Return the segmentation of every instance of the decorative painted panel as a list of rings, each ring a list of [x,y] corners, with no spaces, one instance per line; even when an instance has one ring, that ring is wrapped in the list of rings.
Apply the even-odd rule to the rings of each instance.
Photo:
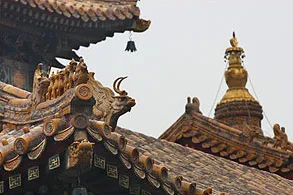
[[[28,169],[28,181],[29,181],[39,178],[39,167],[37,166],[33,167],[32,167]]]
[[[4,193],[4,181],[0,181],[0,194]]]
[[[106,162],[105,158],[99,156],[95,154],[94,157],[94,166],[102,169],[105,169],[105,163],[106,165],[105,161]]]
[[[11,68],[10,68],[4,64],[4,59],[2,58],[0,58],[0,81],[4,82],[5,83],[11,84]]]
[[[131,182],[130,185],[129,193],[132,194],[136,195],[140,195],[141,188],[140,184],[133,182],[135,183]]]
[[[21,174],[19,174],[9,177],[9,188],[12,189],[18,187],[22,186],[21,185]]]
[[[58,153],[57,155],[53,156],[50,158],[49,159],[48,165],[49,169],[49,170],[53,170],[59,167],[60,167],[60,158]]]
[[[4,82],[5,83],[10,84],[23,89],[30,90],[31,90],[32,84],[33,70],[28,70],[32,69],[31,65],[30,65],[26,63],[10,59],[8,59],[4,57],[0,57],[0,81]]]
[[[107,164],[107,174],[109,177],[116,178],[117,180],[118,176],[118,170],[117,166],[113,165]]]
[[[119,178],[119,185],[127,189],[129,188],[129,177],[126,175],[120,175]]]

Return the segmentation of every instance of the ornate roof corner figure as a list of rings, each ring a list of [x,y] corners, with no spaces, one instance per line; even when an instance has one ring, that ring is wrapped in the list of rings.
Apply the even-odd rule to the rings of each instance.
[[[187,99],[187,103],[185,107],[185,113],[188,114],[193,114],[191,113],[196,112],[202,114],[202,112],[200,110],[200,103],[198,98],[197,97],[193,97],[192,99],[192,103],[191,100],[191,99],[189,96]]]
[[[246,121],[244,121],[243,124],[243,130],[242,135],[246,138],[244,139],[248,142],[251,142],[255,137],[259,135],[259,133],[255,130],[257,129],[253,129],[248,125]]]
[[[188,102],[185,108],[185,113],[168,129],[158,138],[170,141],[175,142],[181,145],[190,147],[213,155],[217,157],[219,156],[241,164],[270,172],[270,174],[276,174],[290,180],[293,180],[293,160],[292,143],[290,143],[283,127],[283,131],[279,125],[274,125],[274,138],[264,136],[261,124],[263,118],[262,107],[258,101],[251,95],[246,87],[248,73],[242,65],[242,61],[244,57],[244,50],[239,46],[234,31],[233,36],[230,41],[231,47],[227,48],[225,52],[225,57],[228,61],[229,65],[225,73],[225,78],[228,89],[223,97],[217,105],[215,110],[215,114],[214,118],[209,118],[192,110],[199,110],[199,106],[194,108],[189,97]]]
[[[74,86],[77,86],[81,84],[86,84],[88,82],[89,78],[89,74],[87,69],[87,65],[84,62],[83,58],[80,58],[79,62],[76,66],[74,76],[73,78]]]
[[[47,74],[42,70],[43,65],[44,64],[40,63],[37,65],[37,69],[35,71],[33,83],[33,91],[31,96],[32,106],[33,107],[35,108],[37,105],[45,101],[46,101],[46,96],[50,83],[49,79],[45,76],[43,75]]]
[[[292,155],[293,153],[293,144],[290,142],[289,142],[287,134],[285,132],[285,128],[280,126],[279,124],[275,124],[273,127],[274,135],[274,143],[273,147],[276,148],[281,148],[281,149],[286,151],[288,150],[292,151]]]
[[[140,18],[136,19],[135,23],[133,23],[133,25],[131,29],[132,30],[135,32],[142,32],[146,31],[149,27],[151,23],[151,21],[150,20],[138,19]]]
[[[132,107],[135,106],[135,99],[132,98],[128,96],[128,94],[125,90],[121,90],[120,87],[122,81],[128,77],[119,77],[114,81],[113,86],[114,91],[120,95],[118,96],[114,96],[114,100],[112,104],[112,108],[109,116],[112,116],[107,119],[109,121],[109,125],[115,130],[117,123],[119,117],[127,112],[130,112]]]

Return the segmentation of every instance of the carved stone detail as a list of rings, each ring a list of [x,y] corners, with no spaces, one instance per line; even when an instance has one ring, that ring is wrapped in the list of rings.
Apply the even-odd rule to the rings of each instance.
[[[21,174],[17,174],[17,175],[10,176],[9,179],[9,189],[13,189],[17,187],[20,187],[22,182],[21,181]]]
[[[80,129],[85,129],[88,125],[89,124],[89,120],[87,116],[83,114],[77,114],[71,119],[71,123],[75,128]]]
[[[19,155],[24,155],[22,154],[26,153],[27,150],[29,146],[29,143],[22,138],[17,138],[15,142],[14,141],[14,145],[16,153],[21,154]]]
[[[274,133],[274,143],[273,147],[276,148],[280,148],[285,151],[288,150],[293,151],[293,144],[288,141],[288,137],[286,133],[285,132],[285,128],[280,126],[279,124],[275,124],[273,127]]]
[[[91,91],[93,91],[89,85],[85,84],[82,84],[78,85],[75,89],[75,94],[79,99],[84,100],[88,100],[93,97],[93,92]]]
[[[46,96],[50,82],[48,78],[44,76],[44,71],[43,73],[42,68],[43,64],[38,64],[37,68],[35,71],[33,85],[33,91],[31,96],[32,104],[34,108],[39,104],[46,101]]]
[[[197,97],[193,97],[192,99],[192,103],[191,100],[191,99],[189,96],[187,99],[187,103],[185,107],[185,110],[186,114],[192,114],[194,112],[202,114],[202,112],[200,110],[200,103]]]
[[[91,168],[93,159],[93,148],[92,145],[94,144],[86,140],[82,140],[84,141],[77,141],[71,144],[68,151],[69,165],[68,169],[69,168],[73,168],[73,167],[81,169],[79,170],[81,171],[85,171],[90,168]]]
[[[120,87],[122,81],[128,77],[120,77],[116,79],[113,84],[114,91],[120,95],[118,96],[114,96],[114,100],[111,105],[112,107],[109,114],[108,114],[106,119],[105,121],[111,126],[113,131],[114,131],[117,125],[117,120],[118,122],[119,117],[127,112],[130,112],[132,107],[136,104],[134,99],[128,96],[128,94],[125,90],[121,90]]]
[[[35,166],[28,169],[28,181],[30,181],[36,179],[40,177],[40,173],[39,166]]]
[[[54,136],[58,131],[63,130],[66,128],[65,120],[63,119],[57,118],[59,119],[55,119],[47,120],[45,121],[43,127],[43,131],[46,136]]]
[[[76,67],[75,73],[73,78],[74,82],[75,87],[76,86],[82,84],[86,84],[88,82],[89,78],[89,74],[87,69],[87,65],[84,62],[83,58],[82,57]]]
[[[259,132],[255,129],[251,128],[246,122],[245,120],[243,123],[243,131],[241,135],[245,137],[247,142],[251,142],[258,134],[259,136]]]
[[[148,29],[151,23],[151,21],[150,20],[146,20],[138,18],[138,20],[137,18],[132,28],[133,31],[136,32],[143,32]]]

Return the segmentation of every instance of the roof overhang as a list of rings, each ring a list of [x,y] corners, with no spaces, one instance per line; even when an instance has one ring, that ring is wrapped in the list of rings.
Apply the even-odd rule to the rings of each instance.
[[[92,43],[97,43],[109,37],[114,36],[114,33],[128,31],[142,32],[148,29],[150,21],[140,19],[140,10],[136,4],[136,0],[110,1],[106,0],[102,1],[79,1],[75,0],[71,1],[60,1],[54,0],[50,1],[44,0],[9,0],[0,2],[0,23],[1,31],[5,31],[7,36],[12,36],[34,44],[39,43],[38,47],[31,45],[32,52],[40,53],[44,59],[48,58],[59,57],[69,59],[79,57],[71,49],[79,49],[80,46],[88,47]]]

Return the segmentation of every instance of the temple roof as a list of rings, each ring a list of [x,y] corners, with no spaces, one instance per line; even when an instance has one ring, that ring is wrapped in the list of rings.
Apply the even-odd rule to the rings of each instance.
[[[17,172],[24,169],[26,162],[37,161],[44,156],[48,156],[48,151],[51,156],[58,155],[66,150],[68,146],[72,147],[76,144],[83,149],[90,147],[95,143],[94,154],[100,156],[103,154],[101,147],[108,151],[107,155],[111,155],[120,160],[121,165],[132,171],[141,179],[146,179],[155,188],[161,188],[167,194],[172,194],[175,192],[200,195],[217,194],[232,194],[239,195],[248,193],[257,195],[268,194],[280,194],[289,195],[293,188],[293,182],[277,175],[233,162],[226,159],[199,151],[170,142],[154,138],[119,127],[114,132],[108,131],[103,121],[90,120],[88,128],[85,130],[89,136],[88,141],[75,142],[71,143],[76,138],[78,130],[83,123],[78,124],[73,117],[69,126],[61,122],[63,119],[62,115],[55,112],[54,117],[47,117],[48,120],[43,121],[37,125],[27,126],[17,129],[12,126],[5,129],[0,133],[1,147],[1,163],[4,169],[0,172],[4,181],[4,185],[8,185],[5,179],[11,171]],[[69,99],[73,108],[78,98],[84,98],[88,99],[84,104],[86,107],[92,105],[89,96],[80,96],[79,91],[82,93],[81,86],[74,89],[70,89],[56,101],[56,108],[68,101],[68,96],[72,96]],[[11,105],[17,111],[16,102],[11,100],[16,98],[26,100],[31,94],[22,90],[23,93],[14,93],[17,88],[1,83],[1,96],[10,99],[8,103],[15,103]],[[196,185],[196,193],[191,193],[193,189]],[[55,126],[49,126],[51,120]],[[58,148],[53,151],[48,148]],[[69,110],[65,107],[60,110]],[[83,121],[80,117],[78,120]]]
[[[51,75],[50,80],[42,74],[40,64],[36,70],[34,78],[34,91],[30,93],[7,84],[0,82],[0,147],[0,194],[24,185],[29,180],[25,177],[32,168],[40,174],[48,169],[53,170],[63,167],[62,175],[55,175],[68,180],[73,177],[77,177],[77,173],[89,171],[94,167],[107,170],[108,176],[117,179],[120,172],[135,176],[139,179],[144,179],[143,183],[147,183],[149,189],[155,193],[162,192],[171,195],[175,193],[195,195],[211,195],[212,188],[196,187],[196,182],[191,179],[186,179],[179,173],[170,173],[165,164],[153,156],[147,154],[142,147],[135,147],[131,143],[135,142],[131,136],[127,137],[118,132],[114,132],[119,116],[129,111],[134,105],[134,99],[130,98],[125,90],[120,89],[121,82],[127,77],[117,78],[114,83],[114,91],[120,95],[115,96],[112,90],[104,87],[93,78],[93,73],[88,73],[86,65],[82,58],[79,63],[73,61],[62,71]],[[70,87],[71,80],[64,81],[62,88],[58,84],[58,91],[54,91],[53,83],[70,71],[75,74],[74,85]],[[10,182],[14,177],[18,178],[15,185]],[[83,185],[95,185],[93,180]],[[72,69],[75,64],[76,68]]]
[[[79,49],[80,46],[88,47],[92,43],[97,43],[109,37],[113,37],[114,33],[127,31],[142,32],[148,29],[151,22],[146,20],[140,19],[140,9],[136,6],[137,0],[102,0],[98,1],[94,0],[74,0],[70,1],[64,0],[8,0],[0,2],[0,25],[2,34],[0,37],[0,42],[5,43],[4,47],[7,51],[12,50],[19,50],[28,58],[32,58],[32,63],[36,64],[40,62],[47,63],[53,63],[54,67],[63,68],[61,64],[56,61],[55,57],[70,59],[74,58],[78,60],[79,56],[71,49]]]
[[[199,102],[197,98],[188,98],[185,113],[158,139],[118,127],[117,122],[120,116],[130,111],[135,104],[135,100],[129,96],[125,90],[120,90],[121,82],[127,77],[120,77],[114,81],[113,88],[117,95],[109,88],[104,87],[100,82],[94,79],[94,73],[88,71],[83,58],[78,61],[72,60],[64,69],[49,77],[42,64],[38,64],[34,74],[33,93],[0,82],[0,193],[9,189],[13,190],[22,185],[21,178],[25,179],[24,184],[29,181],[29,177],[25,177],[32,169],[45,172],[58,168],[62,170],[59,176],[68,180],[79,177],[81,173],[87,174],[96,168],[103,169],[110,178],[119,179],[119,185],[126,185],[129,189],[129,179],[133,175],[143,183],[147,183],[147,188],[155,194],[165,193],[171,195],[177,194],[192,195],[231,194],[235,195],[248,194],[262,195],[279,194],[289,195],[293,189],[292,177],[293,173],[293,148],[282,128],[278,126],[274,127],[275,138],[270,138],[254,132],[246,123],[243,129],[232,127],[216,120],[203,116],[199,108]],[[128,173],[128,183],[120,183],[120,173]],[[89,184],[90,188],[95,188],[95,181],[87,181],[84,185]],[[18,182],[11,182],[14,178]]]
[[[140,16],[140,11],[136,4],[137,0],[104,0],[100,1],[94,0],[73,0],[69,1],[65,0],[35,0],[37,1],[29,0],[9,0],[6,2],[14,2],[20,5],[28,6],[34,10],[47,11],[45,12],[56,13],[62,15],[68,18],[73,18],[81,20],[85,22],[92,21],[92,22],[110,20],[120,20],[131,19],[136,16]],[[36,15],[36,19],[42,20],[41,15]],[[17,7],[13,8],[17,10]],[[2,3],[5,4],[5,2]]]
[[[277,174],[291,180],[293,179],[293,143],[290,142],[284,128],[277,124],[273,125],[274,135],[273,139],[263,135],[263,131],[261,127],[262,113],[262,108],[258,101],[249,93],[246,87],[248,76],[248,72],[243,66],[244,50],[239,46],[234,31],[233,36],[230,41],[231,47],[227,48],[225,52],[225,58],[229,65],[225,73],[225,77],[228,88],[225,95],[217,105],[215,111],[215,117],[211,118],[204,116],[201,112],[199,106],[199,100],[195,97],[191,100],[189,96],[185,107],[186,111],[175,123],[160,136],[160,138],[199,150],[208,153],[228,159],[235,162]]]
[[[221,157],[216,156],[174,143],[153,138],[140,133],[121,128],[117,128],[116,132],[121,134],[129,139],[129,144],[138,148],[138,149],[142,149],[143,153],[155,158],[164,164],[168,168],[170,173],[182,175],[187,181],[197,181],[197,186],[204,189],[209,187],[213,188],[213,192],[225,192],[232,195],[241,195],[245,194],[262,195],[271,195],[280,194],[289,195],[293,190],[293,181],[288,180],[274,174],[254,168],[239,164]]]
[[[235,161],[246,166],[250,166],[278,174],[289,179],[293,179],[293,153],[292,148],[282,148],[278,145],[276,145],[276,140],[259,134],[251,134],[249,127],[242,129],[234,128],[217,121],[217,120],[204,116],[200,113],[196,112],[188,113],[184,113],[171,127],[160,136],[160,139],[164,139],[169,141],[178,143],[190,147]],[[288,144],[293,144],[289,142]]]
[[[201,186],[196,188],[193,178],[186,179],[179,174],[169,173],[164,163],[144,151],[143,147],[130,144],[137,141],[130,136],[125,136],[117,132],[112,132],[106,129],[103,122],[99,121],[91,120],[87,132],[90,136],[89,138],[90,142],[84,140],[80,143],[75,141],[71,144],[73,137],[76,139],[76,131],[79,131],[74,124],[79,125],[74,122],[68,127],[52,130],[60,123],[54,124],[54,127],[50,126],[50,117],[47,117],[47,122],[42,122],[37,125],[27,126],[20,128],[15,128],[15,126],[6,127],[0,134],[1,145],[0,154],[0,163],[3,167],[0,173],[2,180],[0,184],[7,186],[8,184],[7,179],[13,171],[25,176],[25,164],[31,160],[36,161],[44,156],[48,156],[48,151],[51,156],[55,156],[60,154],[67,150],[67,148],[79,143],[78,147],[83,149],[91,146],[95,143],[96,145],[94,149],[96,156],[106,155],[101,150],[101,142],[103,143],[102,147],[108,151],[108,155],[114,155],[126,169],[132,169],[139,179],[146,179],[154,189],[160,188],[170,195],[177,191],[188,194],[205,195],[204,190],[210,191],[212,189],[205,189]],[[58,115],[53,121],[61,121],[64,119]],[[12,86],[1,83],[2,86],[14,88]],[[13,98],[27,99],[21,95]],[[74,94],[67,91],[70,96],[76,97]],[[53,151],[48,148],[55,148]],[[35,163],[36,166],[41,163]],[[82,158],[83,162],[86,159]]]

